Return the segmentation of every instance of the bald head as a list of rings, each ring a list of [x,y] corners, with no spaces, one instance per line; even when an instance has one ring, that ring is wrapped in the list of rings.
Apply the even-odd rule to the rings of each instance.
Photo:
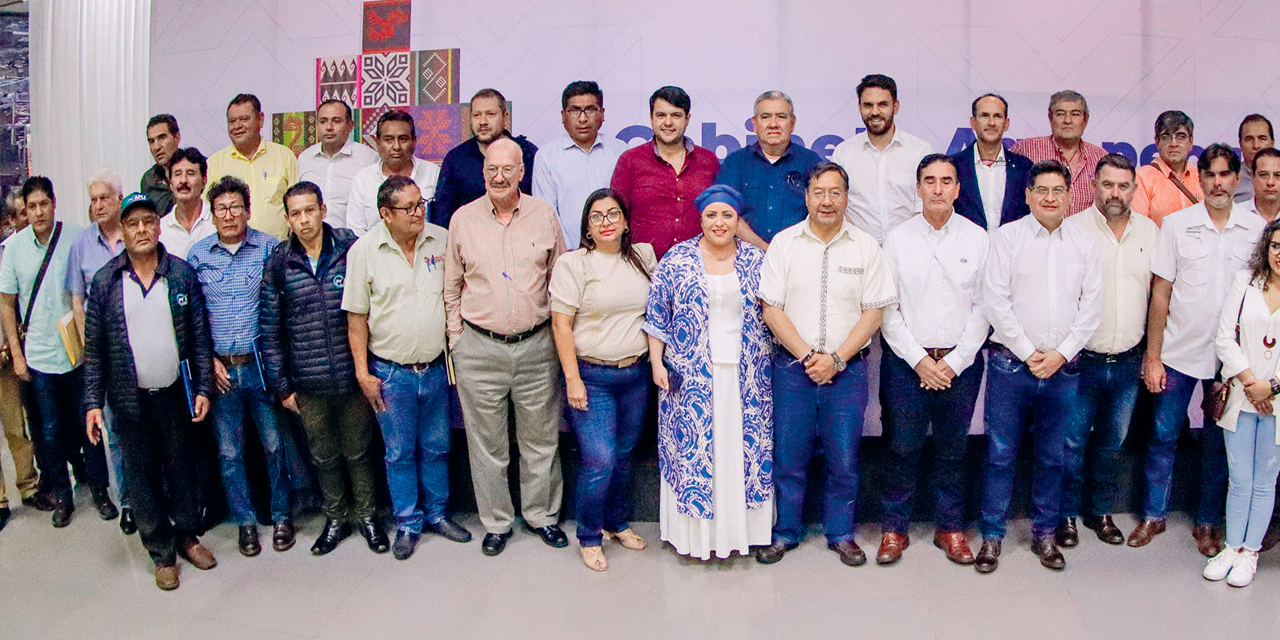
[[[519,197],[518,186],[523,178],[525,169],[522,159],[522,148],[510,138],[502,137],[489,144],[486,150],[483,170],[486,183],[486,190],[491,200],[505,202],[517,201]]]

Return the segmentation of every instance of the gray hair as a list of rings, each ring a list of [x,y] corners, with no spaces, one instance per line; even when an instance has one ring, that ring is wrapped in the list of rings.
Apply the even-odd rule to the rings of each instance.
[[[788,104],[793,116],[795,112],[794,105],[792,98],[782,91],[776,90],[769,90],[759,95],[756,99],[753,105],[753,115],[761,102],[768,100],[785,100]]]
[[[1079,102],[1082,106],[1086,116],[1089,112],[1087,102],[1083,95],[1073,90],[1060,90],[1053,94],[1050,99],[1048,110],[1051,116],[1056,104],[1063,102]]]
[[[94,185],[100,183],[104,184],[110,188],[117,197],[124,198],[121,176],[115,170],[108,168],[103,168],[94,173],[87,183],[87,187],[90,188]]]

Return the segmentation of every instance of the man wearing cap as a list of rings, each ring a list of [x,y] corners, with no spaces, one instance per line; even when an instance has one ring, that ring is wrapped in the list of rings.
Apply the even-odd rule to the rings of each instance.
[[[213,554],[199,542],[200,521],[192,423],[202,422],[210,407],[212,349],[201,286],[192,267],[167,252],[159,242],[159,216],[155,206],[144,194],[136,193],[126,198],[121,216],[124,253],[113,258],[94,276],[86,313],[85,385],[84,406],[87,437],[94,443],[100,441],[104,424],[103,408],[109,400],[115,415],[114,432],[125,461],[125,477],[140,536],[156,567],[155,576],[157,587],[167,591],[179,587],[178,555],[204,571],[217,565]]]
[[[843,168],[832,162],[817,163],[809,174],[805,200],[809,213],[807,219],[778,233],[768,247],[758,289],[765,321],[782,347],[774,352],[773,385],[775,413],[786,418],[775,422],[774,469],[778,516],[771,545],[756,553],[759,563],[776,563],[805,537],[802,516],[807,477],[815,440],[822,443],[827,469],[823,498],[823,519],[828,546],[848,566],[864,565],[867,557],[854,540],[858,480],[857,457],[868,393],[866,351],[873,335],[880,327],[884,310],[897,302],[896,289],[884,255],[874,238],[845,219],[850,184]]]

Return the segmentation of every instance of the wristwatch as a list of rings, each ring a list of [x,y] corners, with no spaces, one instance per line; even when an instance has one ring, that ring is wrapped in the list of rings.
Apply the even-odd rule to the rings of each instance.
[[[834,369],[836,373],[844,371],[848,364],[842,360],[837,353],[833,351],[829,354],[833,360],[834,364]],[[1273,394],[1276,388],[1276,383],[1273,381]]]
[[[1271,394],[1273,396],[1280,395],[1280,380],[1277,380],[1277,378],[1273,378],[1270,380]]]

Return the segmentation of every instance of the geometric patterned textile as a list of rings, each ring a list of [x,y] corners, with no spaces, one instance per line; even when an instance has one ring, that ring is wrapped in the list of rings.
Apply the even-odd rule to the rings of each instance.
[[[408,105],[413,103],[413,79],[412,56],[408,51],[379,54],[366,54],[362,56],[360,96],[359,107],[364,108],[374,108],[382,106]]]
[[[316,59],[317,76],[316,81],[316,106],[329,99],[339,99],[355,109],[360,106],[360,93],[361,63],[360,56],[341,56]]]
[[[397,51],[408,51],[410,47],[410,30],[411,0],[380,0],[363,3],[363,53],[383,53]]]
[[[463,135],[464,127],[469,133],[469,105],[444,104],[440,105],[417,105],[409,107],[407,111],[414,118],[416,138],[415,156],[430,161],[441,162],[448,151],[466,139]]]
[[[454,104],[459,103],[459,49],[441,49],[439,50],[419,51],[413,53],[414,84],[414,105],[425,105]]]
[[[360,125],[359,128],[361,140],[376,149],[376,127],[377,121],[382,114],[391,109],[407,110],[409,105],[392,105],[390,106],[383,106],[366,108],[360,110],[359,121]]]
[[[309,146],[318,142],[316,119],[316,111],[279,113],[272,115],[272,140],[289,148],[296,156]]]

